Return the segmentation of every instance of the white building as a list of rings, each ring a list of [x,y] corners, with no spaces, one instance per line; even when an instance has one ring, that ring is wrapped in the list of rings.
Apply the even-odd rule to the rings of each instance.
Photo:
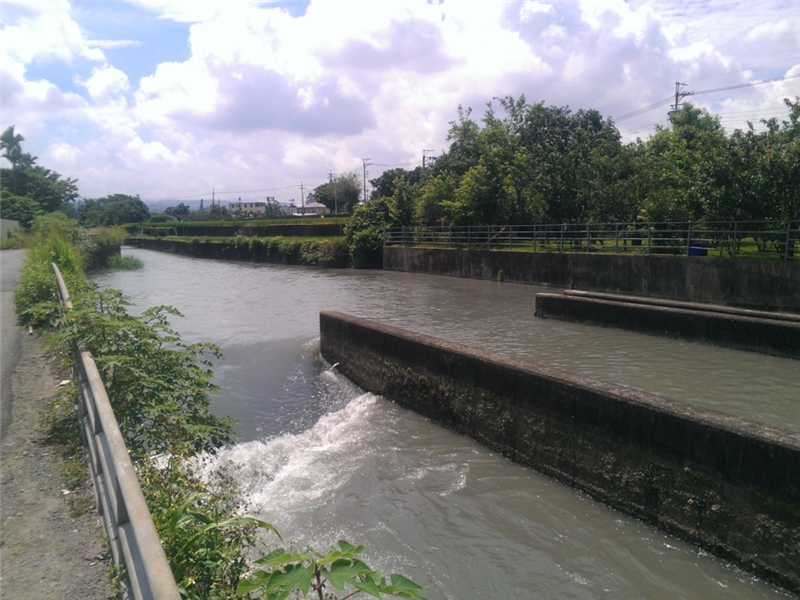
[[[262,216],[266,214],[266,202],[243,202],[240,200],[235,202],[231,202],[229,208],[231,214],[241,214],[247,216]]]

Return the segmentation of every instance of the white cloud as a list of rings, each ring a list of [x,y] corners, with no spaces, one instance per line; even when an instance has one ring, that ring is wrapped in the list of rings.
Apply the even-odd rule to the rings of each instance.
[[[68,63],[77,57],[101,62],[105,57],[100,49],[92,47],[83,34],[77,22],[71,18],[71,9],[67,0],[53,0],[48,2],[28,3],[24,4],[26,11],[23,18],[16,19],[12,9],[12,17],[9,21],[4,14],[3,43],[3,52],[11,61],[25,65],[35,61],[60,60]],[[4,6],[4,13],[9,14],[9,7]],[[8,3],[13,8],[16,3]]]
[[[481,119],[484,104],[496,96],[525,94],[531,102],[600,109],[607,116],[621,115],[671,95],[675,80],[715,88],[777,74],[758,68],[763,62],[784,72],[797,62],[800,24],[785,3],[768,1],[749,4],[644,1],[564,2],[529,0],[519,3],[452,0],[439,4],[419,1],[355,2],[312,0],[301,15],[290,14],[285,4],[241,1],[197,2],[141,0],[135,3],[147,16],[190,24],[186,61],[162,63],[136,83],[115,58],[124,53],[148,52],[148,46],[127,40],[90,40],[72,18],[68,2],[18,3],[9,14],[4,3],[3,54],[3,119],[15,123],[28,139],[43,138],[40,153],[81,179],[81,193],[95,197],[122,190],[147,197],[186,196],[208,189],[254,189],[323,183],[328,173],[360,169],[362,156],[387,165],[421,160],[422,149],[445,149],[447,131],[459,105],[475,107],[474,118]],[[722,96],[693,98],[696,103],[726,112],[779,111],[781,94],[800,93],[799,79]],[[30,81],[31,64],[61,60],[66,71],[87,90],[87,100],[49,80]],[[652,123],[665,120],[663,110],[622,126],[652,131]],[[97,62],[90,74],[69,71],[74,63]],[[299,190],[290,189],[286,197],[299,197]],[[369,177],[378,176],[382,169],[374,166]]]
[[[92,71],[91,76],[85,81],[78,79],[78,83],[86,88],[92,98],[96,101],[105,99],[112,95],[117,95],[126,92],[129,88],[128,76],[123,72],[113,67],[106,64],[99,68],[95,67]]]

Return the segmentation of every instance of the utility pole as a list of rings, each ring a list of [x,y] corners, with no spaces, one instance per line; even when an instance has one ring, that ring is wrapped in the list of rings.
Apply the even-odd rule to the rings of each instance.
[[[422,166],[422,170],[424,171],[426,167],[426,159],[427,153],[429,153],[433,151],[434,150],[429,150],[423,149]]]
[[[363,178],[364,194],[364,201],[366,204],[367,200],[367,194],[366,189],[367,179],[366,181],[367,174],[366,167],[372,164],[373,163],[366,162],[370,160],[369,158],[364,158],[363,161],[363,174],[364,180]]]
[[[329,180],[332,185],[333,183],[334,190],[334,194],[335,206],[334,215],[338,215],[338,200],[337,195],[338,181],[334,182],[332,170],[329,174]]]
[[[680,100],[687,96],[693,95],[693,92],[684,92],[683,89],[688,84],[679,82],[675,82],[676,87],[675,94],[675,103],[670,114],[678,112],[680,107]]]
[[[212,209],[214,205],[215,192],[215,188],[212,188]]]
[[[301,181],[300,189],[301,187],[301,207],[302,205],[301,213],[304,217],[305,215],[305,200],[304,189],[304,185]]]

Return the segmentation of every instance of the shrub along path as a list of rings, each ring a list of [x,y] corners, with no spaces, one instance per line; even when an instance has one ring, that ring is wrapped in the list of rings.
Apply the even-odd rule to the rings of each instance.
[[[11,387],[4,381],[2,399],[5,420],[0,453],[0,565],[0,597],[9,600],[53,600],[70,599],[103,600],[113,597],[107,574],[108,550],[99,516],[96,510],[85,464],[80,464],[81,479],[72,490],[62,467],[65,462],[58,449],[49,443],[40,424],[40,416],[57,391],[58,379],[40,346],[39,338],[22,334],[20,342],[13,350],[19,360],[11,376]],[[13,312],[13,304],[4,296],[0,310]],[[5,259],[6,251],[0,254],[5,279],[10,266]],[[9,374],[3,369],[4,380]],[[4,355],[3,363],[11,359]]]

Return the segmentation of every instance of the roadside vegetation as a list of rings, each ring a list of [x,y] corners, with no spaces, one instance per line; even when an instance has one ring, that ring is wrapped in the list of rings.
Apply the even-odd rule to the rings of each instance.
[[[185,344],[168,322],[181,314],[171,306],[156,306],[137,316],[128,312],[129,301],[117,290],[99,290],[86,278],[84,268],[92,244],[84,230],[61,214],[37,217],[32,224],[34,236],[13,300],[19,317],[45,335],[46,348],[67,367],[77,361],[76,348],[79,342],[93,354],[182,596],[193,599],[265,598],[310,597],[322,599],[341,592],[343,598],[361,592],[379,599],[385,595],[419,600],[422,587],[397,574],[386,578],[363,563],[359,557],[365,548],[344,542],[326,552],[282,548],[280,535],[268,523],[242,515],[243,505],[229,467],[209,471],[206,464],[218,449],[235,442],[231,419],[213,415],[208,408],[217,389],[213,382],[212,361],[221,358],[220,348],[208,343]],[[74,406],[81,400],[78,382],[73,381],[60,392],[43,418],[50,437],[67,448],[69,456],[81,456],[81,442]],[[51,261],[57,263],[70,291],[73,309],[66,313],[59,304]],[[251,560],[265,540],[259,531],[269,535],[274,549],[256,561]]]

